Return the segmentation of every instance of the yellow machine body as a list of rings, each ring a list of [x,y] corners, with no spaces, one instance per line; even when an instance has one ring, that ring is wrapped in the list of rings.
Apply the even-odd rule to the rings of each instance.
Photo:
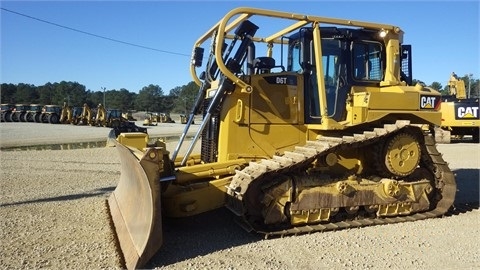
[[[467,94],[464,81],[460,79],[453,72],[448,84],[449,91],[449,95],[442,96],[442,103],[441,107],[442,119],[441,125],[435,129],[435,137],[437,142],[442,143],[450,143],[452,139],[462,139],[466,136],[470,136],[472,141],[477,144],[480,140],[480,105],[479,98],[468,97]]]
[[[157,126],[160,121],[158,114],[159,113],[153,113],[147,112],[145,115],[144,121],[143,122],[143,126]]]
[[[429,133],[421,127],[441,125],[440,92],[420,86],[409,86],[411,71],[402,68],[403,63],[411,63],[410,47],[403,45],[403,33],[399,27],[383,24],[330,18],[251,8],[238,8],[229,12],[216,24],[200,37],[194,45],[191,67],[192,78],[200,86],[197,100],[175,150],[167,151],[164,142],[146,142],[135,134],[123,134],[115,142],[122,160],[120,184],[109,199],[112,219],[128,269],[143,267],[162,245],[161,217],[186,217],[226,206],[251,230],[269,235],[284,235],[370,225],[389,217],[396,217],[383,222],[399,222],[443,215],[454,201],[456,187],[453,175],[441,158]],[[183,154],[179,150],[195,115],[201,110],[204,115],[198,131]],[[205,72],[197,71],[203,64],[203,46],[210,46]],[[261,30],[264,22],[270,26],[279,25],[277,32],[269,33]],[[200,153],[193,153],[201,140]]]
[[[78,125],[93,125],[93,119],[94,117],[91,109],[86,102],[83,106],[82,112],[81,114],[76,121]]]

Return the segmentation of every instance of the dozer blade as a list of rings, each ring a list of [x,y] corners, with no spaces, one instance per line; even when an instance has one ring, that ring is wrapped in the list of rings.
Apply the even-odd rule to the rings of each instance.
[[[159,175],[163,168],[163,148],[150,148],[143,154],[139,151],[132,148],[128,148],[121,144],[115,141],[115,146],[118,150],[121,161],[121,175],[117,186],[113,193],[108,200],[110,213],[115,229],[117,238],[124,257],[125,262],[127,269],[133,269],[142,267],[158,250],[161,247],[163,239],[162,234],[161,200]]]

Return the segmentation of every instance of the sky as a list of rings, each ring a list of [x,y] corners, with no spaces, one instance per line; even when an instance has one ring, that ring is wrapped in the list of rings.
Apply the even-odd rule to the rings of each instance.
[[[2,1],[0,13],[1,35],[0,49],[1,65],[1,83],[25,83],[40,86],[49,82],[72,81],[85,85],[87,90],[96,91],[126,89],[134,93],[151,84],[160,86],[165,94],[175,87],[185,85],[192,81],[189,69],[191,52],[195,41],[231,9],[244,6],[320,16],[382,23],[399,26],[405,33],[404,44],[412,44],[413,78],[424,82],[428,85],[435,81],[445,86],[452,72],[460,76],[471,74],[473,79],[478,79],[480,74],[479,39],[479,1],[345,1],[265,1],[60,1]]]

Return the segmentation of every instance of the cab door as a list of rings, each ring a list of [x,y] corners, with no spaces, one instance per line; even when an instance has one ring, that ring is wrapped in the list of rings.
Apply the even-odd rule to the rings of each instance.
[[[347,83],[347,68],[348,54],[347,45],[344,40],[334,38],[332,33],[336,33],[336,29],[329,28],[323,32],[321,29],[322,42],[320,51],[314,47],[312,29],[306,28],[300,31],[297,39],[290,39],[290,49],[291,59],[289,67],[303,74],[304,78],[304,92],[305,102],[304,113],[305,123],[321,123],[320,101],[321,91],[326,93],[327,116],[337,121],[343,120],[346,116],[345,112],[346,100],[350,87]],[[325,85],[319,86],[317,82],[317,69],[321,64],[322,66]],[[315,56],[316,52],[321,54],[322,63],[315,63]]]

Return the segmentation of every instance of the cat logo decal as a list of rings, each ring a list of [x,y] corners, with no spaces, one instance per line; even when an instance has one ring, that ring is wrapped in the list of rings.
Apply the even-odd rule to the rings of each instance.
[[[455,114],[456,119],[480,119],[479,116],[479,107],[477,106],[468,106],[461,104],[455,104],[455,106],[456,116]]]
[[[438,96],[420,96],[420,109],[438,109],[441,101],[441,98]]]

